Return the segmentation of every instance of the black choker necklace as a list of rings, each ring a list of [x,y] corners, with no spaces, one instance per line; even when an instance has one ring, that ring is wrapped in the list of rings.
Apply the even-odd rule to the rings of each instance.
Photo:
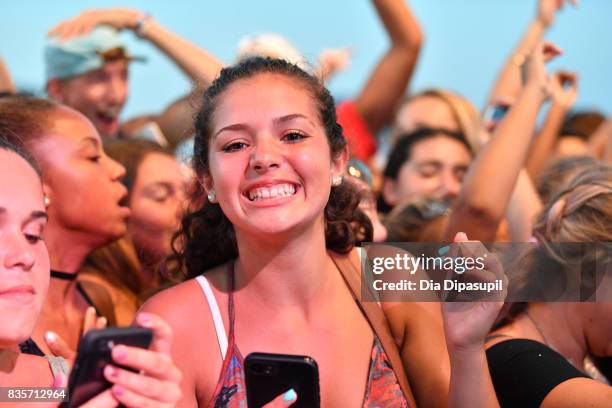
[[[76,279],[77,275],[76,273],[68,273],[51,270],[51,277],[63,280],[67,280],[71,281]]]

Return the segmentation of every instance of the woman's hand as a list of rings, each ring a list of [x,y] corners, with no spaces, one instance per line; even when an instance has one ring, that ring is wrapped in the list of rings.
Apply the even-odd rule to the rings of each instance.
[[[548,98],[552,94],[551,81],[545,67],[545,63],[553,59],[557,56],[562,54],[562,50],[552,43],[548,42],[540,42],[534,49],[532,53],[528,57],[522,67],[522,73],[523,83],[525,87],[535,87],[541,90],[542,99]]]
[[[183,375],[173,362],[170,356],[173,335],[170,326],[157,316],[149,313],[140,313],[135,320],[137,324],[153,331],[153,341],[149,350],[120,344],[113,347],[111,354],[114,362],[135,370],[136,372],[129,371],[116,365],[107,365],[104,370],[104,377],[114,385],[109,390],[115,400],[127,407],[173,407],[181,397],[180,384]],[[91,401],[102,397],[103,392]]]
[[[482,258],[484,266],[482,270],[474,269],[464,274],[465,282],[480,282],[493,283],[501,279],[502,290],[493,292],[487,295],[480,294],[474,297],[469,301],[460,301],[466,298],[459,294],[459,301],[443,303],[443,315],[446,340],[449,351],[460,350],[483,350],[484,341],[500,311],[507,293],[507,280],[501,264],[495,255],[491,253],[479,241],[469,241],[464,233],[459,232],[455,237],[454,242],[455,250],[461,250],[461,257]]]
[[[263,408],[281,408],[290,407],[297,399],[297,394],[292,388],[284,393],[278,396],[274,399],[265,405]]]
[[[570,3],[575,6],[577,6],[578,2],[577,0],[540,0],[538,5],[537,14],[537,20],[541,22],[544,27],[547,28],[551,26],[554,22],[555,15],[558,11],[562,9],[565,3]]]
[[[320,52],[318,60],[317,75],[323,82],[327,81],[333,76],[339,72],[347,69],[350,63],[351,54],[353,53],[351,47],[342,47],[344,48],[326,49]]]
[[[118,30],[127,29],[133,30],[137,28],[138,22],[147,15],[137,10],[125,8],[112,8],[108,9],[93,9],[85,11],[73,18],[63,21],[48,32],[47,36],[57,36],[62,42],[88,33],[98,25],[110,25]]]
[[[575,103],[578,93],[578,78],[576,73],[567,71],[558,71],[550,77],[550,89],[553,102],[565,110],[569,110]]]
[[[44,336],[47,346],[51,352],[56,356],[62,357],[67,360],[70,367],[76,356],[76,351],[69,347],[67,343],[56,333],[51,331],[47,331]],[[82,337],[89,331],[93,329],[102,329],[107,327],[107,319],[104,317],[98,317],[95,308],[90,306],[86,309],[81,337]]]

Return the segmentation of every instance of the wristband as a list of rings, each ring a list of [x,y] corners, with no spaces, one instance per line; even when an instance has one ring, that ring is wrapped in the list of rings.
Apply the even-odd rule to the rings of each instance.
[[[138,19],[135,26],[134,30],[133,30],[136,35],[137,36],[141,38],[144,36],[144,30],[147,22],[152,19],[151,15],[147,13],[142,13],[140,17]]]

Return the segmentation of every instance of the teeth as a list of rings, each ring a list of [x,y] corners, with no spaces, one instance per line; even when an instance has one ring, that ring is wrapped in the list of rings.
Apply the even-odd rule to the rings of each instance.
[[[104,117],[109,119],[113,119],[117,117],[119,114],[119,108],[109,108],[108,110],[104,111],[100,111],[99,114]]]
[[[248,195],[250,200],[254,201],[271,198],[284,197],[290,196],[295,194],[295,186],[291,184],[282,184],[269,187],[263,187],[254,189],[249,191]]]

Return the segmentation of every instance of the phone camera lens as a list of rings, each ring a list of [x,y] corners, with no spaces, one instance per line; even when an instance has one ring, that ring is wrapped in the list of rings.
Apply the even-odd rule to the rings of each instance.
[[[253,364],[250,368],[251,372],[252,372],[259,375],[270,375],[274,374],[275,370],[274,366],[269,364],[255,363],[257,364]]]

